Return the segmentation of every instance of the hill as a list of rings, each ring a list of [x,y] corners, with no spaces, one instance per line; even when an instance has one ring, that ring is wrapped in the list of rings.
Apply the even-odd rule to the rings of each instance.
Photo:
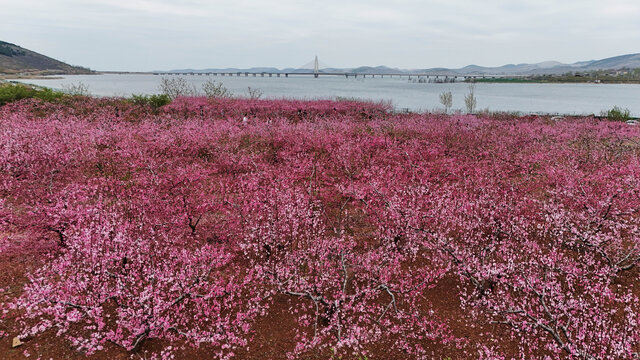
[[[43,75],[66,74],[88,74],[93,72],[92,70],[77,66],[73,66],[57,60],[8,42],[0,41],[0,73],[11,74],[18,74],[22,73]]]
[[[616,70],[640,68],[640,53],[623,55],[599,60],[582,61],[571,64],[565,64],[555,61],[548,61],[532,64],[509,64],[498,67],[486,67],[475,65],[471,65],[458,69],[428,69],[412,70],[415,72],[421,72],[428,73],[442,71],[463,75],[470,74],[494,74],[517,75],[563,74],[569,72],[600,70]]]
[[[640,53],[636,53],[597,60],[580,61],[570,64],[566,64],[556,61],[548,61],[537,63],[509,64],[497,67],[487,67],[476,65],[470,65],[456,69],[440,67],[436,68],[410,69],[400,69],[383,66],[363,66],[351,68],[320,67],[319,72],[324,73],[346,73],[369,74],[392,74],[409,73],[438,74],[447,73],[461,75],[499,74],[508,75],[539,75],[546,74],[557,75],[572,72],[599,70],[615,70],[640,68]],[[234,68],[218,69],[214,68],[204,69],[186,69],[163,71],[158,69],[153,72],[164,73],[205,72],[227,72],[231,73],[242,72],[301,73],[307,73],[314,70],[308,68],[306,63],[303,67],[280,69],[269,67],[256,67],[248,69]]]
[[[586,64],[585,65],[586,68],[596,70],[607,69],[618,70],[624,68],[640,68],[640,52],[635,54],[631,54],[613,57],[596,61],[593,61]]]

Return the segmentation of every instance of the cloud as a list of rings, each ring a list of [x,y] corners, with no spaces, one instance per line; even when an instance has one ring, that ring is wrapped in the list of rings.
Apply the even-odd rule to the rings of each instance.
[[[640,16],[640,4],[635,0],[610,0],[606,3],[594,0],[493,0],[477,1],[461,0],[337,1],[284,0],[270,1],[226,0],[207,1],[203,0],[94,0],[90,2],[77,0],[32,0],[10,1],[0,0],[3,11],[3,21],[0,25],[3,40],[14,42],[48,54],[61,56],[73,62],[95,68],[143,70],[177,67],[255,66],[259,65],[294,66],[305,63],[317,53],[335,66],[355,66],[363,64],[383,64],[402,67],[460,66],[472,63],[495,65],[511,62],[534,62],[548,60],[575,61],[639,51],[631,40],[640,36],[637,20]]]

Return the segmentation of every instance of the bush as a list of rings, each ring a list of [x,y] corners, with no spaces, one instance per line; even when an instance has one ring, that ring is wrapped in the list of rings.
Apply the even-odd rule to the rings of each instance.
[[[5,104],[11,102],[27,98],[37,98],[46,101],[53,101],[61,98],[65,96],[64,93],[46,88],[37,88],[22,84],[13,84],[8,83],[4,84],[0,84],[0,106]]]
[[[91,94],[89,90],[89,86],[81,82],[77,82],[79,83],[75,83],[63,85],[63,92],[69,95],[76,96],[91,96]]]
[[[246,91],[246,94],[249,99],[259,99],[261,98],[263,94],[262,90],[255,88],[248,87]]]
[[[149,98],[149,104],[155,109],[156,109],[165,105],[170,104],[171,100],[167,95],[161,94],[154,94],[156,95],[151,95]]]
[[[167,96],[172,100],[178,97],[184,97],[195,96],[198,92],[194,85],[189,83],[186,79],[178,77],[179,78],[167,78],[163,77],[161,80],[160,89],[163,95]]]
[[[440,94],[440,102],[445,108],[445,113],[448,113],[450,108],[452,107],[452,99],[453,99],[451,91],[447,91]]]
[[[155,110],[167,104],[171,103],[171,99],[168,95],[164,94],[144,95],[133,94],[130,101],[137,105],[148,105]]]
[[[471,83],[468,88],[469,92],[465,97],[465,104],[467,112],[468,113],[473,114],[477,105],[477,100],[475,96],[475,84]]]
[[[614,106],[613,108],[607,111],[605,115],[609,120],[616,121],[625,121],[631,119],[630,113],[630,109],[623,109],[617,106]]]
[[[209,98],[229,98],[233,96],[233,93],[225,87],[222,82],[217,82],[214,80],[209,80],[203,84],[202,88],[205,94]]]

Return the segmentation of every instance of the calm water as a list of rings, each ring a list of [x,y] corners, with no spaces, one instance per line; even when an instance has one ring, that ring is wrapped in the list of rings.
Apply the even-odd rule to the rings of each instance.
[[[468,91],[468,84],[462,83],[443,84],[410,82],[405,78],[347,78],[336,76],[326,76],[315,79],[310,76],[270,77],[228,77],[200,75],[188,75],[183,76],[199,88],[206,81],[210,79],[223,82],[225,86],[235,94],[241,96],[246,94],[247,87],[261,89],[264,98],[332,99],[339,96],[376,100],[390,100],[397,109],[410,109],[414,111],[441,109],[439,94],[445,91],[451,91],[453,95],[453,109],[464,109],[464,96]],[[634,84],[615,85],[595,84],[476,84],[475,92],[479,109],[488,109],[492,111],[516,111],[528,113],[597,114],[616,105],[622,108],[628,108],[634,117],[640,117],[640,85]],[[83,75],[65,76],[61,79],[31,80],[22,81],[61,90],[65,85],[82,83],[88,86],[91,94],[101,96],[128,96],[132,94],[150,94],[159,93],[159,86],[162,76],[154,75],[125,75],[108,74],[104,75]]]

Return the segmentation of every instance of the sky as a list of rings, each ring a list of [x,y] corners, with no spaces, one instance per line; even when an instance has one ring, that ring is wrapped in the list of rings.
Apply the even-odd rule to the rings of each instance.
[[[7,41],[69,63],[99,70],[138,71],[270,66],[279,68],[298,67],[310,62],[317,55],[322,63],[335,67],[348,67],[385,65],[405,69],[440,67],[456,68],[468,65],[497,66],[512,63],[534,63],[552,60],[569,63],[640,52],[640,0],[400,0],[394,1],[350,0],[173,0],[0,0],[0,40]]]

